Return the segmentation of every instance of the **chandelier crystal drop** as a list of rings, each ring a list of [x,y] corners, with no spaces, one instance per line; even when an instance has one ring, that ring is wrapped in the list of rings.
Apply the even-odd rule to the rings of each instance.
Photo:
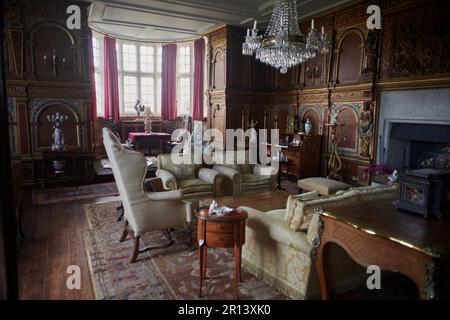
[[[277,69],[284,75],[289,68],[302,63],[308,59],[315,58],[318,52],[325,54],[329,52],[330,42],[327,38],[323,27],[319,36],[314,27],[314,20],[311,21],[311,28],[305,38],[300,31],[297,12],[297,0],[275,0],[273,13],[269,24],[264,36],[258,35],[257,20],[254,21],[253,29],[247,29],[247,35],[242,46],[242,54],[249,56],[255,54],[256,59]]]

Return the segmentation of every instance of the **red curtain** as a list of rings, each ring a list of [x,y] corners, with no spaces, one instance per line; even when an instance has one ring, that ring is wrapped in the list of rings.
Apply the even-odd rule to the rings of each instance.
[[[197,39],[194,43],[194,73],[193,96],[193,120],[203,120],[203,113],[204,107],[203,103],[204,95],[204,65],[205,47],[205,43],[203,38]]]
[[[95,69],[94,62],[93,49],[93,45],[92,41],[93,39],[92,35],[92,31],[93,30],[89,29],[88,34],[88,55],[89,71],[89,75],[91,83],[91,121],[96,121],[97,119],[97,104],[96,97],[95,76]]]
[[[116,49],[116,42],[114,38],[104,37],[104,88],[105,114],[104,112],[105,119],[119,120],[120,117],[119,112],[119,97],[118,74],[117,58]]]
[[[176,89],[177,81],[176,77],[177,49],[177,44],[167,44],[162,46],[162,69],[161,80],[162,84],[161,101],[161,112],[162,120],[172,120],[176,119],[177,115],[176,100]]]

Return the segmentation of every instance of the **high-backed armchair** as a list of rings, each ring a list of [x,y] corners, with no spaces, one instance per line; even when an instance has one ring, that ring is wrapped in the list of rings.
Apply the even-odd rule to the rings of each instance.
[[[180,191],[152,192],[147,192],[144,187],[144,183],[147,169],[147,160],[141,153],[123,148],[112,135],[112,132],[105,127],[103,130],[103,137],[106,151],[108,155],[124,208],[125,224],[124,231],[120,240],[124,241],[129,233],[134,239],[135,243],[131,263],[135,262],[139,254],[149,250],[169,246],[174,243],[171,237],[169,229],[186,225],[190,240],[191,236],[190,228],[191,222],[191,204],[182,200],[182,195]],[[170,241],[166,244],[161,246],[140,248],[140,237],[147,232],[159,230],[163,230]]]
[[[214,164],[213,169],[219,172],[224,176],[222,181],[221,188],[222,195],[232,195],[236,196],[253,192],[273,190],[276,188],[276,183],[278,170],[275,168],[270,166],[259,164],[251,164],[249,160],[249,152],[244,150],[234,151],[218,152],[214,153],[213,158]],[[239,159],[245,159],[245,163],[241,165]],[[234,159],[231,163],[226,159]]]
[[[200,164],[195,164],[193,160],[194,154],[173,155],[175,156],[179,156],[183,164],[175,164],[172,158],[172,154],[162,154],[158,156],[158,169],[155,174],[163,181],[164,188],[169,190],[180,190],[184,199],[199,199],[214,196],[221,191],[219,190],[222,176],[218,171],[206,168],[202,168]]]

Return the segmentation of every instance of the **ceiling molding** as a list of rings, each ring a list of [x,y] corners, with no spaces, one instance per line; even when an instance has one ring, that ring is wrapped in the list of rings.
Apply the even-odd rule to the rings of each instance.
[[[107,0],[94,0],[89,13],[89,24],[96,30],[102,33],[125,39],[144,41],[162,41],[166,42],[179,41],[196,38],[220,25],[225,24],[246,27],[250,27],[254,19],[258,19],[258,25],[265,25],[270,21],[274,0]],[[303,19],[355,0],[298,0],[299,19]]]

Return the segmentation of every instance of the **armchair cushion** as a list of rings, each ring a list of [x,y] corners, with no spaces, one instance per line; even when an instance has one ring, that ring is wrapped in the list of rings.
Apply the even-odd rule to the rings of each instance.
[[[180,156],[182,163],[176,164],[172,161],[171,154],[162,154],[158,156],[158,168],[163,169],[168,171],[175,177],[177,181],[181,180],[190,179],[196,178],[196,165],[193,160],[191,155],[186,155]]]
[[[248,151],[244,150],[240,150],[238,151],[232,151],[218,152],[214,153],[214,162],[215,164],[234,169],[238,171],[243,174],[249,174],[253,172],[252,167],[253,165],[249,163],[249,155]]]
[[[239,171],[233,168],[221,165],[215,165],[212,169],[220,173],[226,177],[232,180],[234,180],[239,179],[241,175]]]
[[[278,172],[278,171],[275,167],[259,164],[255,164],[254,168],[253,169],[253,174],[257,175],[272,176],[277,174]]]
[[[157,192],[147,193],[148,198],[151,200],[179,200],[182,198],[182,194],[180,190],[172,190],[174,191],[169,191]]]
[[[272,180],[271,176],[260,175],[250,174],[242,174],[242,183],[244,188],[249,187],[254,187],[258,186],[271,185],[272,181]]]
[[[212,169],[204,168],[200,168],[198,172],[198,178],[211,184],[215,184],[216,183],[216,179],[220,178],[221,174],[217,171]]]
[[[166,190],[174,190],[178,189],[177,179],[175,177],[171,172],[163,169],[158,169],[155,174],[158,177],[162,180],[163,185]]]
[[[212,192],[213,190],[213,184],[203,180],[194,178],[195,179],[191,179],[183,180],[178,182],[178,185],[181,190],[183,194],[188,194],[206,192]]]

